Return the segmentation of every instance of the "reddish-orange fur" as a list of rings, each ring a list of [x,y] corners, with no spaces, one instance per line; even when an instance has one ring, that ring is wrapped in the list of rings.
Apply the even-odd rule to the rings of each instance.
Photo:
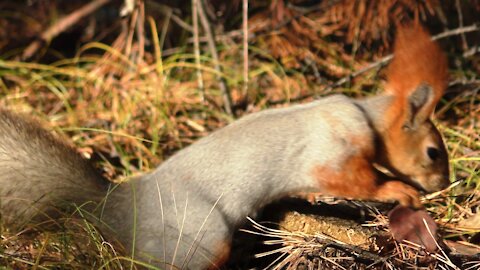
[[[217,254],[216,259],[208,268],[208,270],[214,270],[221,269],[221,266],[223,266],[229,258],[231,250],[231,246],[229,242],[223,242],[218,245],[218,250]]]
[[[430,122],[420,122],[427,120],[434,110],[435,106],[443,94],[447,85],[447,60],[439,45],[432,40],[428,32],[418,22],[398,27],[394,48],[394,58],[387,71],[386,91],[396,97],[385,115],[386,129],[384,135],[384,151],[387,159],[396,164],[404,164],[404,169],[408,161],[414,158],[422,158],[418,151],[418,144],[430,134],[437,132]],[[411,123],[412,109],[408,99],[420,85],[428,85],[433,90],[433,94],[425,105],[416,113],[418,122]],[[405,132],[405,124],[413,124],[408,128],[413,128],[416,132]],[[441,145],[441,140],[436,144]],[[398,150],[400,145],[402,151]]]
[[[340,165],[340,169],[336,169],[328,166],[316,166],[313,171],[313,175],[319,182],[323,193],[336,196],[359,199],[375,200],[384,201],[397,200],[403,205],[419,207],[422,205],[418,199],[418,193],[414,188],[399,181],[394,181],[390,179],[383,179],[383,176],[372,165],[375,153],[373,146],[374,142],[370,139],[366,137],[354,137],[349,139],[350,143],[358,148],[357,153],[345,159]]]
[[[326,195],[330,195],[349,198],[373,200],[385,201],[398,200],[402,205],[418,207],[421,207],[421,203],[418,198],[418,193],[415,189],[408,185],[399,181],[382,179],[382,177],[375,169],[372,165],[371,156],[359,154],[351,156],[344,161],[340,169],[336,169],[328,166],[318,166],[314,168],[313,173],[314,177],[319,181],[322,190]]]
[[[431,40],[431,37],[427,31],[417,23],[410,25],[406,25],[398,27],[394,48],[394,57],[388,68],[387,75],[387,90],[399,96],[406,96],[410,94],[422,83],[427,83],[432,86],[435,93],[435,100],[431,104],[436,104],[442,95],[447,85],[448,74],[446,57],[437,43]]]
[[[365,156],[356,155],[346,159],[339,170],[328,166],[318,166],[314,168],[313,173],[314,177],[319,181],[322,192],[328,195],[332,195],[342,197],[364,199],[370,199],[375,192],[376,186],[376,176],[371,167],[370,162]]]
[[[432,38],[427,31],[417,23],[412,23],[398,27],[394,48],[394,57],[387,70],[387,78],[386,91],[394,94],[397,98],[387,114],[387,121],[394,126],[402,124],[406,118],[405,109],[407,106],[407,98],[417,87],[423,83],[427,83],[433,88],[434,94],[434,99],[424,111],[433,112],[435,106],[443,94],[447,85],[448,75],[448,71],[447,60],[445,55],[438,44],[430,39]],[[398,128],[393,128],[392,132],[398,131]],[[390,135],[397,137],[394,133]]]
[[[376,180],[376,176],[371,165],[374,156],[373,145],[373,141],[367,137],[354,137],[349,139],[350,144],[354,145],[358,150],[354,155],[345,158],[340,164],[339,168],[334,168],[329,165],[323,165],[315,166],[312,173],[314,177],[318,181],[322,191],[326,195],[330,195],[353,198],[371,198],[372,194],[375,193]]]

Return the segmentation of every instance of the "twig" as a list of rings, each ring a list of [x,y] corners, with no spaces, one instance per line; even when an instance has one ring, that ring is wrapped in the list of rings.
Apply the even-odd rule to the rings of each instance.
[[[173,8],[167,5],[153,1],[146,1],[146,9],[149,10],[157,10],[163,13],[163,15],[169,17],[182,28],[191,33],[193,33],[193,26],[190,25],[179,17],[180,12],[181,13],[179,9]]]
[[[205,97],[203,80],[202,73],[200,67],[201,67],[200,62],[200,48],[199,43],[198,14],[198,10],[197,8],[198,4],[198,0],[192,0],[192,12],[193,28],[194,46],[194,50],[196,69],[196,73],[198,84],[198,88],[200,89],[202,102],[205,102]]]
[[[165,13],[165,17],[163,21],[161,33],[160,38],[160,42],[162,49],[164,46],[165,42],[168,32],[168,30],[170,26],[170,22],[173,18],[173,12],[175,11],[171,9]]]
[[[246,101],[248,104],[248,84],[249,80],[248,75],[248,67],[249,63],[248,58],[248,0],[243,0],[243,61],[244,59],[243,66],[243,73],[244,85],[243,94]]]
[[[219,59],[218,54],[216,50],[216,46],[213,32],[211,28],[203,7],[203,1],[199,0],[197,4],[199,18],[206,35],[207,39],[207,43],[210,51],[212,55],[212,57],[214,64],[214,68],[220,75],[222,72],[222,68],[219,63]],[[226,113],[230,115],[233,115],[231,95],[227,84],[225,79],[221,76],[217,74],[217,78],[222,95],[225,109]]]
[[[191,26],[187,23],[183,21],[180,17],[173,13],[170,15],[172,16],[172,20],[178,24],[179,26],[183,28],[189,32],[193,33],[193,27]]]
[[[480,46],[475,46],[471,48],[463,53],[463,57],[468,58],[466,57],[470,57],[474,55],[479,52],[480,52]]]
[[[350,81],[357,76],[377,67],[381,67],[385,65],[389,62],[390,62],[393,57],[393,54],[390,54],[373,63],[370,64],[365,67],[350,74],[342,78],[335,82],[335,83],[331,84],[325,88],[325,91],[330,91],[337,87],[346,83]]]
[[[342,251],[354,257],[358,260],[373,262],[369,265],[371,266],[378,263],[386,261],[387,259],[381,256],[367,250],[365,250],[357,246],[353,245],[348,245],[350,244],[336,242],[328,239],[315,239],[325,245],[321,248],[324,250],[327,248],[334,248]]]
[[[393,57],[393,53],[384,57],[377,61],[372,63],[361,69],[351,73],[341,78],[332,84],[328,85],[324,90],[326,92],[330,91],[344,84],[350,82],[354,78],[372,69],[383,66],[389,63]],[[480,29],[480,25],[476,24],[468,26],[445,31],[432,37],[432,40],[437,40],[452,36],[459,35],[465,33],[479,31]],[[288,99],[291,101],[299,101],[316,95],[314,94],[307,94],[292,98]],[[285,102],[282,100],[268,102],[271,105],[280,104]],[[472,52],[467,51],[473,54],[477,51],[473,50]]]
[[[479,31],[480,29],[480,25],[476,23],[469,26],[461,27],[454,29],[445,31],[432,37],[432,40],[436,40],[445,38],[451,36],[459,35],[465,33]]]
[[[381,67],[385,65],[390,62],[393,57],[393,54],[390,54],[373,63],[370,64],[365,67],[350,74],[344,77],[329,86],[324,90],[329,91],[335,88],[348,82],[353,78],[357,77],[357,76],[377,67]],[[432,40],[437,40],[445,38],[450,36],[457,35],[480,30],[479,25],[475,24],[465,27],[461,27],[443,32],[432,37]]]
[[[31,58],[40,48],[44,43],[48,42],[57,36],[61,33],[69,28],[76,23],[81,19],[97,10],[99,8],[111,1],[112,0],[94,0],[77,10],[59,20],[59,21],[45,30],[38,39],[32,42],[24,51],[21,57],[22,61]]]
[[[379,60],[370,64],[365,67],[350,74],[340,79],[334,83],[329,85],[325,89],[326,91],[330,91],[348,82],[352,79],[370,70],[387,64],[393,57],[393,55],[387,55]],[[437,40],[465,33],[474,32],[480,30],[480,24],[472,24],[472,25],[445,31],[432,37],[432,40]],[[235,30],[218,37],[218,41],[225,37],[229,37],[232,38],[241,36],[243,34],[239,31]],[[480,51],[480,47],[477,46],[472,48],[468,51],[464,53],[464,57],[469,57]],[[288,99],[294,102],[303,100],[314,96],[314,94],[307,94]],[[162,55],[167,56],[176,53],[182,49],[179,48],[171,48],[163,51]],[[277,100],[275,101],[268,101],[269,105],[274,105],[286,102],[282,100]],[[203,42],[208,40],[207,37],[199,37],[199,42]],[[252,33],[248,33],[248,39],[254,38],[256,35]]]
[[[135,33],[135,26],[136,24],[139,11],[138,8],[135,8],[132,12],[130,16],[130,23],[128,27],[128,32],[126,40],[125,49],[125,55],[126,55],[130,57],[133,45],[134,31]]]
[[[459,27],[463,27],[463,14],[462,12],[460,0],[456,0],[455,3],[456,8],[457,10],[459,25]],[[464,33],[463,33],[460,35],[462,40],[462,46],[464,51],[468,49],[468,44]]]
[[[143,61],[144,56],[145,42],[144,28],[145,24],[145,6],[144,1],[139,1],[139,15],[136,26],[137,28],[138,50],[139,50],[138,55],[138,62]]]
[[[124,3],[119,13],[121,17],[124,17],[130,14],[134,11],[135,5],[135,0],[124,0]]]

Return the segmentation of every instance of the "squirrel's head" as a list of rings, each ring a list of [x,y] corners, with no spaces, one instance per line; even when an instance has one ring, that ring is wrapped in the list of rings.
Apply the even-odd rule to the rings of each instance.
[[[418,24],[398,27],[394,51],[394,58],[387,71],[387,83],[386,88],[387,94],[391,95],[393,101],[385,113],[386,125],[385,133],[383,137],[384,141],[385,153],[383,158],[385,165],[395,174],[404,178],[428,192],[438,191],[446,187],[449,183],[448,155],[440,133],[430,119],[436,105],[442,96],[447,85],[448,74],[447,69],[447,59],[437,43],[433,42],[427,31]]]
[[[446,188],[449,184],[449,171],[448,154],[439,131],[429,118],[434,106],[434,96],[432,88],[426,84],[421,84],[415,91],[404,100],[396,99],[387,114],[391,122],[383,137],[384,152],[383,163],[391,172],[418,187],[428,192],[433,192]],[[400,107],[399,102],[404,104]]]

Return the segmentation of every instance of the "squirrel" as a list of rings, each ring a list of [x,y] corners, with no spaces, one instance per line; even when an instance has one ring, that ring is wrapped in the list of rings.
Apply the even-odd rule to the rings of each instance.
[[[357,100],[340,94],[324,97],[310,103],[270,109],[245,116],[201,139],[173,155],[151,172],[111,188],[110,184],[70,146],[33,121],[4,109],[0,110],[0,212],[4,223],[12,226],[47,216],[62,204],[82,205],[91,213],[90,217],[108,234],[112,233],[125,247],[130,248],[134,258],[163,268],[198,269],[218,269],[228,259],[233,232],[251,215],[267,204],[282,197],[303,193],[318,192],[327,195],[363,200],[398,201],[403,207],[422,208],[418,192],[433,192],[446,188],[449,184],[448,154],[440,133],[429,118],[447,86],[447,60],[439,46],[420,25],[410,26],[399,26],[394,47],[394,59],[387,69],[385,91],[378,95]],[[380,172],[378,166],[386,168],[390,174]]]

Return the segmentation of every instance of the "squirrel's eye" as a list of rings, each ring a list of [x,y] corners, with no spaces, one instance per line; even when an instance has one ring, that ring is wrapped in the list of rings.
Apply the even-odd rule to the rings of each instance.
[[[427,150],[427,154],[429,158],[433,161],[434,161],[439,158],[440,153],[438,149],[434,147],[428,147]]]

